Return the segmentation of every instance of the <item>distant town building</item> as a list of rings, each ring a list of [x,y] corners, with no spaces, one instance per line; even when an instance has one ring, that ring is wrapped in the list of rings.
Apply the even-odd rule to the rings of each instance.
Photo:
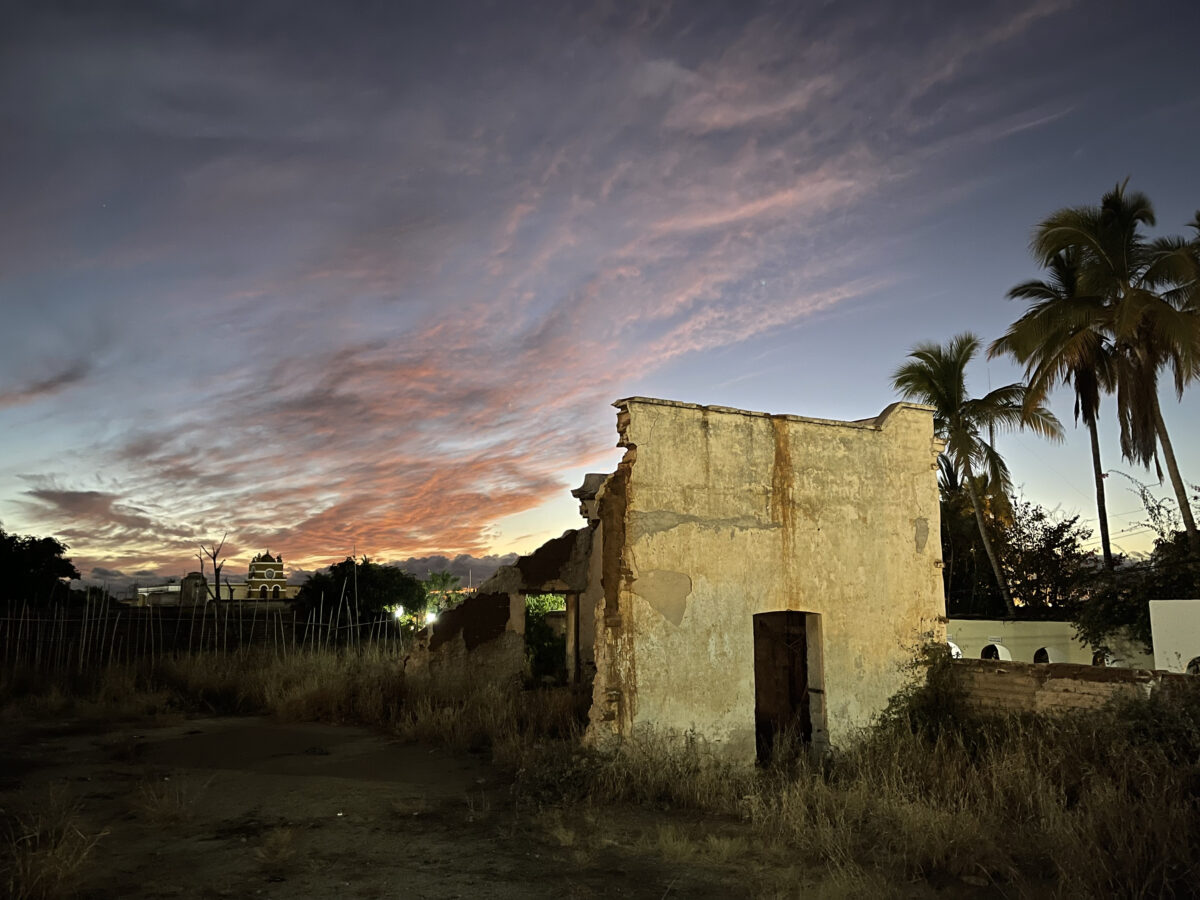
[[[281,555],[272,556],[268,551],[251,560],[247,582],[248,597],[252,599],[273,600],[288,599],[287,591],[288,587],[284,573]]]
[[[250,564],[246,580],[242,582],[227,581],[223,578],[219,587],[220,601],[247,602],[286,602],[296,598],[300,586],[287,583],[282,555],[272,555],[268,551],[254,557]],[[202,572],[189,572],[178,584],[169,583],[138,588],[135,604],[139,606],[185,606],[202,605],[211,599],[208,578]]]

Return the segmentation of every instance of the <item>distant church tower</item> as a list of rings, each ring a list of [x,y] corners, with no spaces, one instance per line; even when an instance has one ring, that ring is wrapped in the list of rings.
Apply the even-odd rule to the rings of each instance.
[[[247,599],[251,601],[258,599],[267,600],[287,599],[286,579],[283,569],[282,556],[272,556],[268,551],[251,560],[247,582]]]

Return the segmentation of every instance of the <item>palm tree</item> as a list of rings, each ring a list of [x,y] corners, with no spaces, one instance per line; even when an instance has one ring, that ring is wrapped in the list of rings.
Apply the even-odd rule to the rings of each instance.
[[[1026,427],[1048,438],[1061,439],[1062,429],[1057,419],[1044,407],[1026,402],[1028,388],[1016,383],[997,388],[980,398],[969,398],[965,383],[966,369],[980,347],[979,338],[967,332],[952,338],[945,346],[929,343],[918,344],[909,354],[909,361],[898,368],[893,376],[893,386],[904,398],[934,406],[935,432],[945,443],[945,453],[968,490],[982,541],[990,562],[1008,615],[1015,615],[1015,608],[985,524],[976,478],[978,471],[992,490],[1006,495],[1011,486],[1009,470],[990,439],[984,439],[996,429],[1009,430]]]
[[[1117,405],[1123,457],[1133,462],[1158,468],[1158,449],[1162,452],[1192,550],[1200,556],[1200,539],[1158,399],[1158,378],[1164,367],[1171,371],[1177,396],[1200,372],[1200,306],[1196,282],[1197,243],[1172,238],[1148,242],[1140,228],[1156,224],[1153,208],[1144,193],[1126,191],[1126,181],[1105,194],[1099,206],[1068,207],[1053,214],[1037,227],[1031,246],[1035,256],[1046,266],[1064,251],[1079,255],[1077,293],[1102,299],[1104,332],[1112,344]]]
[[[1040,406],[1051,389],[1060,383],[1072,386],[1075,393],[1074,413],[1076,422],[1082,419],[1089,432],[1104,567],[1111,572],[1113,568],[1097,422],[1102,393],[1109,393],[1115,388],[1116,370],[1112,341],[1104,333],[1105,305],[1102,297],[1081,295],[1079,291],[1080,255],[1077,248],[1071,247],[1055,255],[1048,265],[1049,279],[1025,281],[1008,292],[1009,298],[1034,301],[1003,336],[989,346],[989,358],[1008,353],[1024,366],[1028,387],[1027,402]]]

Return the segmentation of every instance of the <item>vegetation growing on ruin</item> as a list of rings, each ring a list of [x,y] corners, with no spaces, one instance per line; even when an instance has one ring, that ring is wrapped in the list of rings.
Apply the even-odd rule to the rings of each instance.
[[[526,596],[525,628],[526,666],[531,683],[565,683],[566,638],[548,622],[547,614],[566,611],[565,596],[557,594],[542,594]]]

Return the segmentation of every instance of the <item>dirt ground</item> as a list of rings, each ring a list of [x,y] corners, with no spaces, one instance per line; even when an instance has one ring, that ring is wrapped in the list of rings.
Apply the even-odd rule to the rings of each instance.
[[[429,746],[401,743],[361,728],[316,724],[280,724],[258,718],[203,718],[166,722],[103,722],[6,723],[0,736],[0,815],[10,823],[52,806],[79,804],[78,824],[85,833],[105,832],[79,871],[78,896],[86,898],[525,898],[829,896],[846,892],[818,887],[815,894],[791,877],[782,891],[777,872],[767,881],[735,839],[718,836],[736,825],[641,809],[546,808],[520,797],[509,780],[479,757],[453,755]],[[696,858],[697,835],[710,835],[713,856]]]

